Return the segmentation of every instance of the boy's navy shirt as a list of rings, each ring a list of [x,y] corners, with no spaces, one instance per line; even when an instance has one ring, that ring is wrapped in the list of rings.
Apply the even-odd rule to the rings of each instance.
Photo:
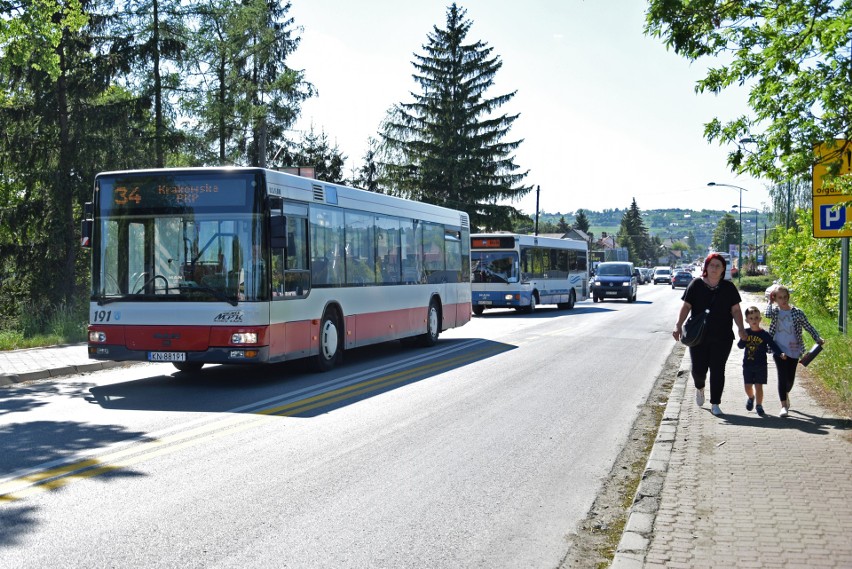
[[[780,355],[782,351],[773,340],[771,335],[765,330],[754,331],[747,327],[747,339],[738,341],[737,347],[741,349],[745,348],[743,360],[743,367],[766,367],[767,363],[767,354],[770,348],[773,353]]]

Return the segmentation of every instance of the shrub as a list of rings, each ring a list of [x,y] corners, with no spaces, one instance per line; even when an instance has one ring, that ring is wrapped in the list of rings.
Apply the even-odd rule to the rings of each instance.
[[[740,279],[734,279],[735,282],[740,290],[749,292],[760,293],[762,294],[766,288],[773,284],[775,279],[771,276],[767,275],[761,275],[757,276],[744,276]]]

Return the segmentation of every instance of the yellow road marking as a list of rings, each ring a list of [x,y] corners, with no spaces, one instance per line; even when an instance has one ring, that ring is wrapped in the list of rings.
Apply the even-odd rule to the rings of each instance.
[[[364,381],[284,405],[260,410],[249,416],[240,415],[221,420],[176,434],[137,444],[105,454],[97,458],[82,460],[57,467],[27,474],[0,484],[0,502],[16,501],[46,491],[60,488],[75,480],[90,478],[132,466],[159,456],[165,455],[209,441],[253,428],[266,420],[263,416],[292,416],[404,382],[426,373],[446,369],[484,356],[506,351],[509,347],[502,345],[496,345],[436,362],[381,376],[372,380]]]

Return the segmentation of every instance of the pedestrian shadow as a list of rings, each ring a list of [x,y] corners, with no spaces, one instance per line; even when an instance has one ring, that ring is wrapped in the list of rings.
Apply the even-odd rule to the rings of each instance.
[[[728,425],[783,430],[797,430],[807,434],[820,435],[827,435],[831,431],[845,431],[852,430],[852,421],[843,418],[823,417],[808,414],[792,409],[788,417],[784,418],[773,415],[762,417],[755,414],[743,415],[726,414],[722,418]]]

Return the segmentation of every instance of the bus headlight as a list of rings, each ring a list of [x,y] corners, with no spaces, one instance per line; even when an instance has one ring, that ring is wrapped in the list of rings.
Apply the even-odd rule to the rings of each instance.
[[[94,343],[106,343],[106,333],[99,331],[90,331],[88,335],[89,342]]]
[[[232,334],[231,339],[232,344],[257,344],[257,332],[244,332],[242,333],[236,333]]]
[[[510,294],[506,294],[504,297],[504,300],[508,301],[512,301],[514,299],[514,295]]]

